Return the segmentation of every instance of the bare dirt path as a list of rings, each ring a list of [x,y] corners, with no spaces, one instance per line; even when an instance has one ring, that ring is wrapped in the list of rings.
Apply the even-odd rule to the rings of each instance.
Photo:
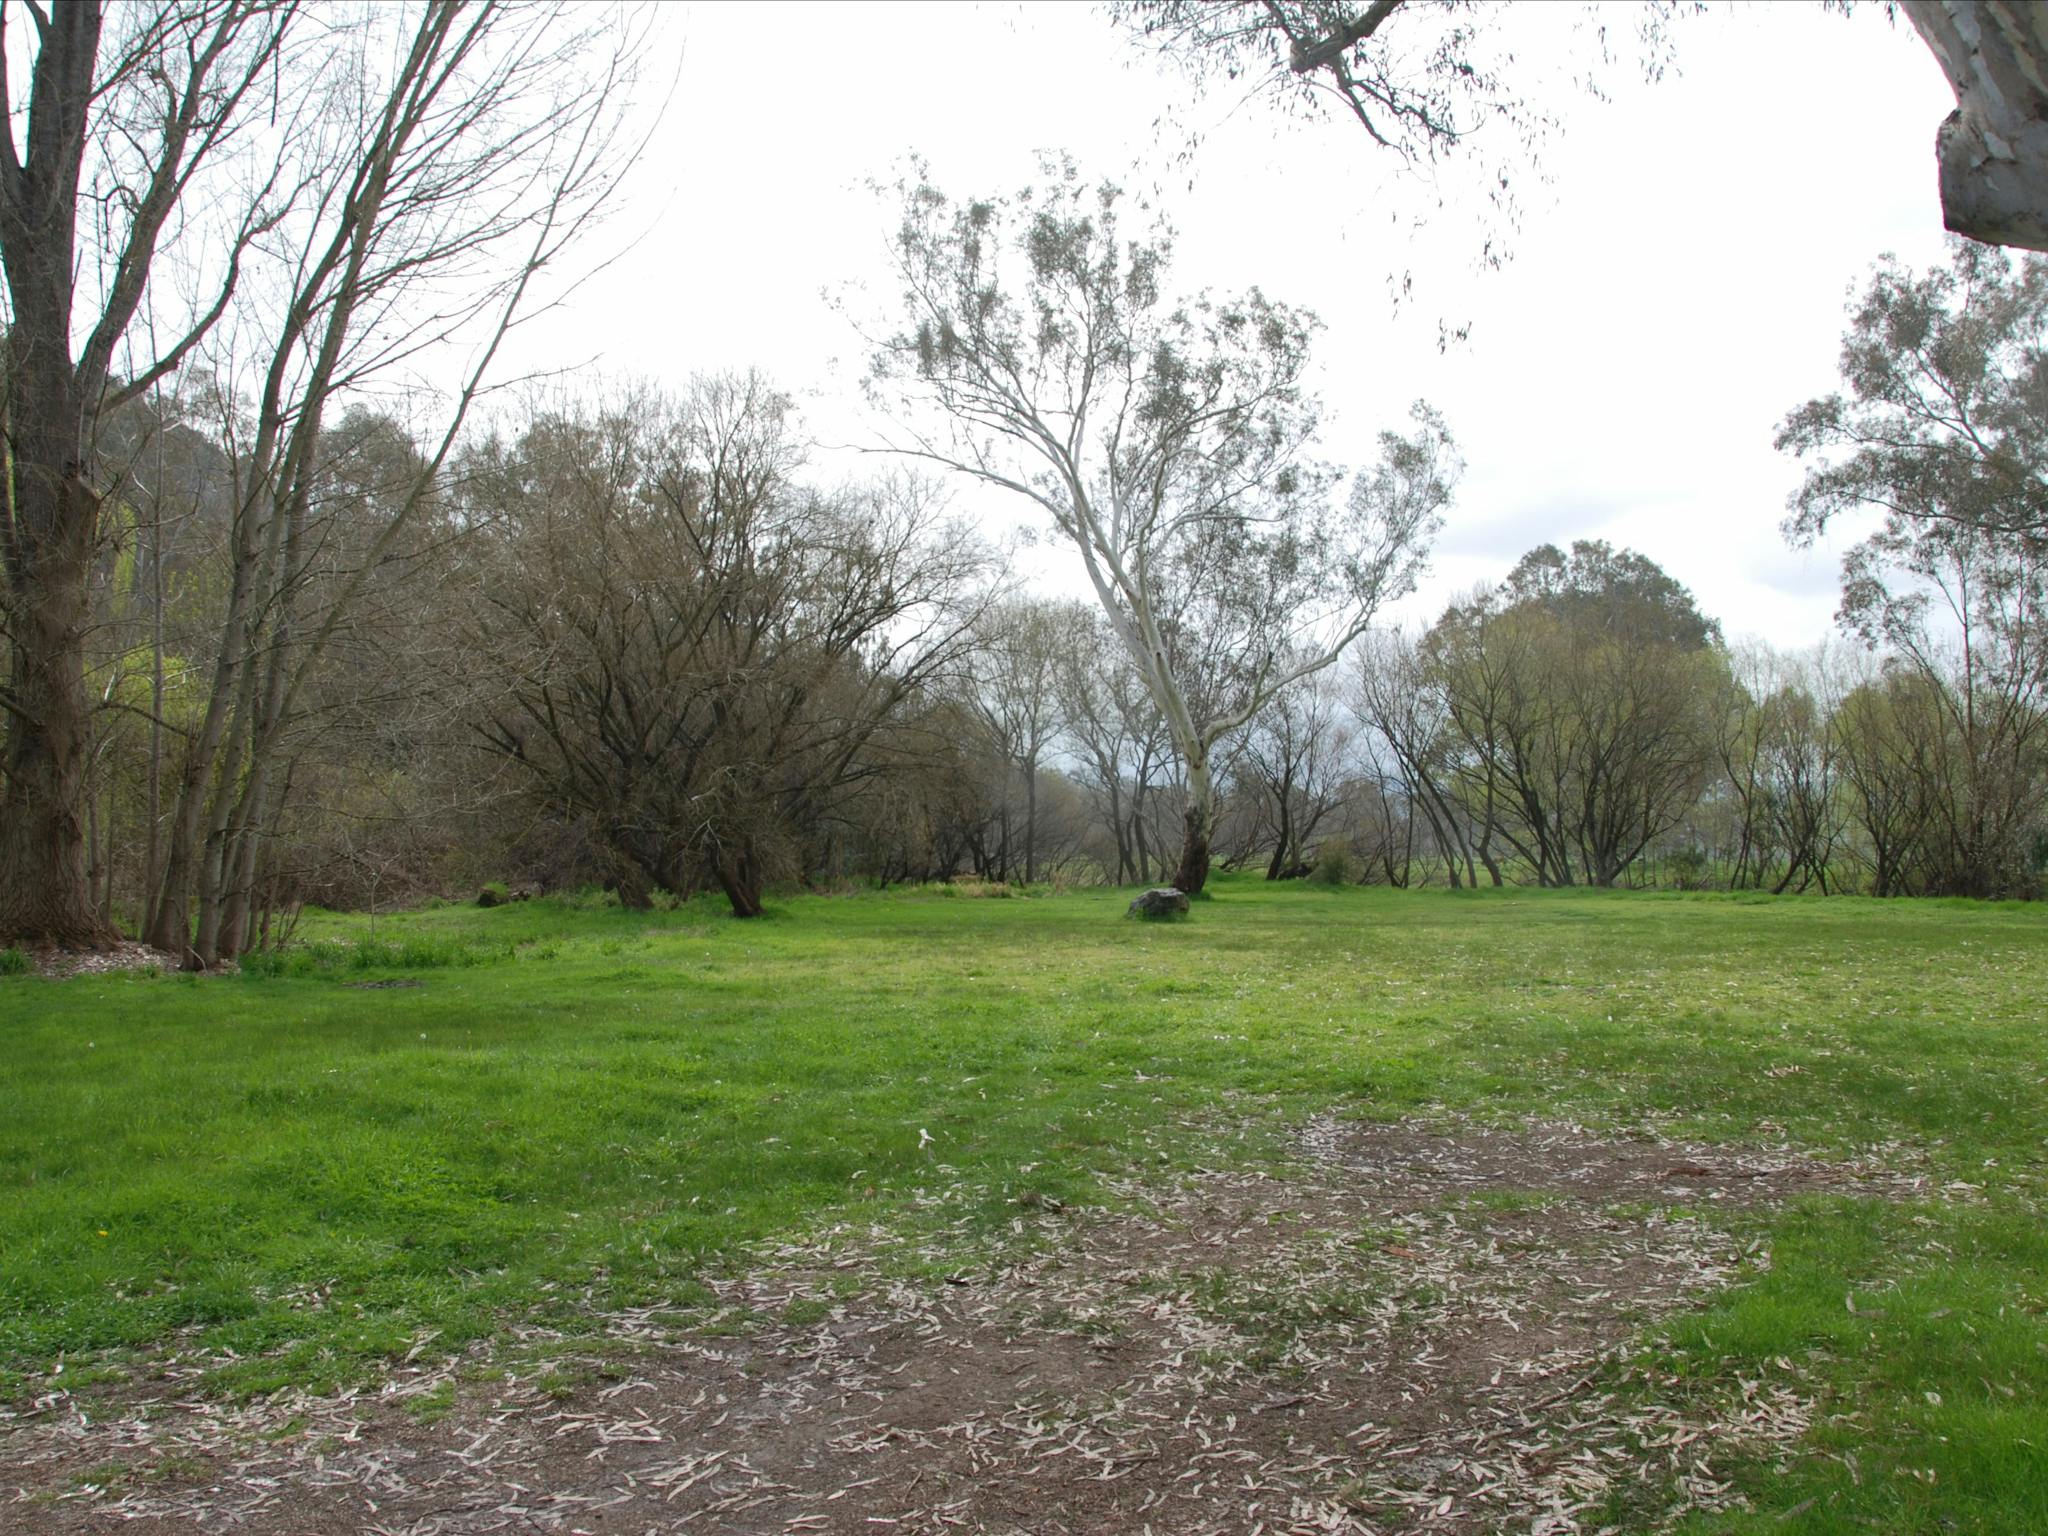
[[[0,1410],[0,1529],[27,1532],[460,1533],[1194,1533],[1591,1531],[1619,1496],[1635,1530],[1731,1496],[1715,1461],[1793,1446],[1813,1413],[1792,1363],[1720,1401],[1621,1362],[1647,1325],[1769,1265],[1703,1216],[1811,1193],[1892,1194],[1900,1180],[1780,1154],[1598,1138],[1575,1127],[1384,1126],[1330,1121],[1309,1128],[1291,1165],[1118,1186],[1116,1209],[1077,1211],[1023,1196],[1009,1243],[993,1252],[960,1225],[906,1234],[850,1225],[768,1252],[714,1285],[720,1307],[613,1315],[596,1343],[526,1336],[456,1361],[402,1366],[377,1388],[325,1399],[294,1393],[232,1405],[193,1392],[200,1366],[172,1364],[115,1392],[48,1395]]]

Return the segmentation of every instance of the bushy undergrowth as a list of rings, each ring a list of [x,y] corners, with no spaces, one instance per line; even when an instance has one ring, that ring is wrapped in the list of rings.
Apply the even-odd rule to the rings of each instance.
[[[277,949],[252,952],[239,963],[242,975],[257,977],[297,977],[380,970],[413,971],[490,965],[512,957],[516,948],[511,941],[470,937],[442,938],[414,934],[395,940],[368,939],[296,942]]]
[[[949,881],[931,883],[919,888],[943,897],[957,899],[1014,899],[1028,894],[1024,888],[1006,883],[971,877],[959,877]]]

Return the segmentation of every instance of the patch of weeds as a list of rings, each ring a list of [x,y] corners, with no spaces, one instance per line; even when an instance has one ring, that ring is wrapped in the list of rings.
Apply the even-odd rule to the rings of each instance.
[[[765,1315],[753,1309],[737,1307],[712,1314],[697,1325],[695,1331],[706,1337],[735,1337],[752,1331],[766,1321]]]
[[[948,899],[1013,899],[1024,894],[1022,890],[1007,883],[987,880],[976,877],[962,877],[949,881],[927,883],[917,889]]]
[[[1445,1300],[1444,1290],[1434,1282],[1422,1281],[1400,1289],[1395,1295],[1404,1315],[1410,1317],[1420,1317],[1432,1314],[1441,1308]]]
[[[31,969],[31,963],[27,953],[18,947],[12,946],[0,950],[0,976],[19,976],[28,974]]]
[[[796,1328],[807,1327],[825,1320],[833,1310],[833,1303],[822,1298],[794,1297],[784,1306],[781,1320],[785,1326]]]
[[[158,1458],[138,1470],[135,1475],[139,1480],[154,1484],[198,1482],[208,1476],[212,1469],[211,1464],[201,1457],[185,1454],[171,1453]]]
[[[564,1363],[546,1369],[534,1379],[535,1388],[550,1400],[560,1403],[573,1399],[578,1390],[592,1381],[592,1373],[578,1363]]]
[[[70,1474],[68,1481],[73,1488],[118,1488],[131,1476],[134,1470],[128,1463],[116,1460],[109,1460],[76,1470]]]
[[[420,1426],[429,1426],[439,1422],[453,1411],[455,1404],[455,1385],[452,1379],[440,1382],[427,1391],[404,1399],[404,1410]]]
[[[1112,1319],[1098,1312],[1078,1312],[1063,1305],[1049,1305],[1039,1310],[1030,1320],[1030,1327],[1041,1331],[1067,1334],[1090,1339],[1108,1339],[1117,1336],[1119,1329]]]

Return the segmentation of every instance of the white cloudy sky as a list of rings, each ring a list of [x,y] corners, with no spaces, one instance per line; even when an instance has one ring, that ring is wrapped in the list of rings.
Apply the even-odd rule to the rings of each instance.
[[[1731,634],[1805,646],[1830,630],[1836,555],[1788,550],[1778,528],[1799,468],[1770,446],[1775,423],[1796,403],[1832,387],[1846,299],[1882,251],[1922,265],[1943,255],[1932,138],[1954,98],[1918,36],[1871,5],[1848,17],[1793,3],[1726,8],[1676,24],[1676,71],[1651,85],[1625,55],[1601,74],[1605,102],[1572,89],[1567,75],[1587,58],[1579,9],[1527,4],[1512,19],[1531,88],[1564,118],[1505,270],[1478,270],[1473,219],[1451,212],[1412,236],[1391,218],[1430,196],[1343,121],[1289,122],[1227,85],[1196,93],[1083,4],[750,4],[677,7],[662,42],[682,52],[673,98],[612,232],[641,232],[633,251],[522,338],[521,365],[589,359],[608,372],[679,383],[689,372],[756,365],[801,394],[821,436],[850,440],[861,428],[840,405],[860,367],[860,344],[824,295],[884,306],[890,208],[865,188],[917,151],[940,186],[962,195],[1008,190],[1030,179],[1041,150],[1069,151],[1087,171],[1161,194],[1181,234],[1176,277],[1186,288],[1259,286],[1323,316],[1321,389],[1331,408],[1330,458],[1360,463],[1413,397],[1428,398],[1454,427],[1469,466],[1428,586],[1404,611],[1421,618],[1538,542],[1598,537],[1643,550],[1689,586]],[[1416,297],[1393,313],[1386,277],[1413,270]],[[1467,343],[1440,351],[1439,320],[1471,325]],[[982,494],[962,504],[995,525],[1008,511]],[[1189,128],[1202,132],[1199,155],[1175,168]]]

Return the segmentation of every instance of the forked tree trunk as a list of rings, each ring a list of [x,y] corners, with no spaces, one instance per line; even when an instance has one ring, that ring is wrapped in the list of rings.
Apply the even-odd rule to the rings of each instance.
[[[763,914],[762,898],[765,884],[761,865],[749,849],[727,851],[714,861],[715,876],[732,909],[735,918],[753,918]]]

